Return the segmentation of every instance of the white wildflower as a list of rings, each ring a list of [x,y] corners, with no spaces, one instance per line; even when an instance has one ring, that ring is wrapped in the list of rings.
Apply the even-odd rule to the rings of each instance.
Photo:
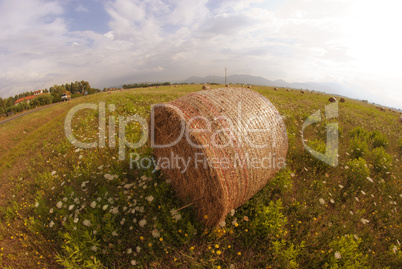
[[[361,192],[363,195],[367,195],[366,194],[362,189]]]
[[[49,224],[49,227],[53,227],[54,223],[52,220]]]
[[[154,199],[155,198],[151,195],[149,197],[148,195],[145,199],[149,202],[152,202]]]
[[[356,196],[355,199],[358,203],[359,201],[359,200]]]
[[[174,209],[173,209],[171,210],[170,211],[170,212],[172,216],[176,215],[178,211]]]
[[[330,199],[330,201],[333,205],[335,203],[334,199]]]
[[[83,157],[83,155],[79,155],[79,157],[77,158],[82,159]]]
[[[104,178],[108,180],[112,180],[115,178],[113,176],[109,174],[105,174],[104,177]]]
[[[133,266],[137,264],[135,260],[131,260],[131,263]]]
[[[362,218],[361,221],[364,225],[370,222],[369,220]]]
[[[136,247],[136,252],[139,253],[140,253],[141,249],[141,247],[139,246]]]
[[[367,181],[368,180],[372,183],[374,183],[373,179],[372,179],[369,177],[367,177]]]
[[[341,254],[337,251],[336,253],[335,251],[334,257],[339,260],[340,259],[342,258]]]
[[[96,206],[96,201],[92,201],[94,202],[91,202],[90,206],[91,208],[95,208]]]
[[[113,231],[112,234],[114,236],[118,236],[118,233],[115,231]]]
[[[80,220],[76,217],[77,218],[74,218],[73,222],[76,223]]]
[[[182,217],[180,213],[178,213],[172,217],[177,221],[181,219]]]
[[[225,221],[221,221],[219,224],[220,227],[225,227],[226,226],[226,222]]]
[[[147,221],[144,219],[142,219],[139,223],[140,227],[144,227],[146,225]]]
[[[101,208],[104,210],[106,210],[108,207],[108,205],[105,205]]]
[[[52,171],[51,174],[51,176],[54,176],[57,172],[56,171]]]
[[[49,211],[49,213],[53,213],[54,211],[52,207]]]
[[[39,205],[39,202],[36,202],[35,205],[36,209]]]
[[[77,226],[74,226],[73,229],[74,231],[77,230]]]
[[[91,250],[95,252],[97,251],[97,247],[95,245],[91,247]]]
[[[392,250],[394,253],[395,255],[397,253],[398,249],[398,248],[395,244],[392,249]]]
[[[57,208],[61,208],[63,204],[60,200],[56,205]]]
[[[324,205],[325,204],[325,200],[322,198],[320,198],[319,201],[320,204]]]
[[[153,229],[155,230],[152,230],[152,236],[155,238],[159,238],[160,236],[160,234],[158,230],[157,229]]]
[[[339,186],[341,189],[345,187],[344,186],[339,184]]]
[[[232,208],[230,212],[231,216],[234,216],[235,212],[234,208],[233,210]]]
[[[126,219],[124,217],[120,222],[121,225],[124,225]]]
[[[135,217],[133,220],[133,223],[136,223],[137,221],[137,219]]]
[[[132,252],[132,249],[130,248],[128,249],[127,249],[126,253],[129,254],[133,253]]]
[[[81,184],[81,188],[85,188],[87,183],[89,183],[89,181],[85,181]]]
[[[83,223],[83,225],[88,227],[91,226],[91,221],[89,220],[84,220]]]
[[[68,209],[71,211],[74,207],[74,205],[70,205]]]
[[[93,235],[96,235],[97,234],[97,230],[93,230]]]
[[[111,211],[113,214],[118,214],[119,212],[119,211],[118,207],[113,207]]]

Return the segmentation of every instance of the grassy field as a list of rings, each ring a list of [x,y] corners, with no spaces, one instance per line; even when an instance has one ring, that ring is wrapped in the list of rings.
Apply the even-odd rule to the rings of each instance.
[[[402,193],[401,167],[402,139],[398,113],[378,110],[372,105],[348,99],[339,105],[339,115],[336,119],[326,120],[324,110],[330,96],[320,93],[279,90],[275,91],[270,87],[252,87],[269,99],[285,118],[289,141],[287,164],[272,181],[250,200],[227,216],[225,226],[209,229],[197,220],[192,206],[176,211],[186,205],[178,201],[162,173],[153,173],[154,167],[146,169],[130,167],[128,159],[119,162],[118,147],[76,149],[67,139],[64,132],[64,120],[69,110],[78,104],[103,102],[116,105],[113,112],[107,111],[106,118],[138,114],[147,118],[152,104],[166,102],[188,93],[201,89],[200,85],[126,90],[109,94],[103,93],[75,99],[21,117],[0,126],[0,268],[256,268],[402,268],[402,219],[401,215]],[[302,145],[301,131],[304,119],[320,109],[324,120],[305,129],[304,138],[309,146],[321,152],[325,151],[326,127],[331,121],[339,124],[339,163],[337,167],[331,167],[311,156]],[[99,112],[85,108],[77,113],[72,122],[75,136],[85,142],[98,141],[98,128]],[[126,130],[128,141],[137,141],[141,135],[140,126],[131,123]],[[127,154],[131,152],[146,157],[153,155],[148,145],[137,149],[127,149]],[[107,136],[106,145],[112,142]]]

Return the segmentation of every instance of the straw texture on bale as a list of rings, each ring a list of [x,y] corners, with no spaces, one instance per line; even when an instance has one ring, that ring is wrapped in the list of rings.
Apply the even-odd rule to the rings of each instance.
[[[284,164],[288,147],[286,127],[279,113],[269,100],[260,94],[249,89],[229,87],[202,91],[191,93],[166,104],[160,104],[152,108],[150,123],[150,137],[154,142],[153,151],[157,161],[164,160],[173,160],[178,156],[189,163],[187,167],[171,165],[159,165],[162,172],[171,180],[172,186],[181,200],[188,204],[192,203],[198,212],[198,217],[209,226],[215,226],[222,222],[230,211],[240,206],[263,188]],[[159,148],[155,145],[169,145],[164,148]]]

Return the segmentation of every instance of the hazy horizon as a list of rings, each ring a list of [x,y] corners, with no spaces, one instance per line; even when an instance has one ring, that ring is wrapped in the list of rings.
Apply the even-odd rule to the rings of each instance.
[[[348,89],[347,96],[401,109],[402,105],[402,78],[399,66],[402,61],[402,39],[394,29],[402,23],[397,2],[390,1],[304,0],[263,1],[259,0],[235,1],[180,0],[176,1],[160,0],[137,1],[133,0],[62,0],[0,0],[0,97],[8,97],[23,92],[47,88],[53,85],[84,80],[89,81],[91,86],[102,89],[109,86],[148,81],[161,81],[180,82],[192,76],[224,75],[224,67],[228,68],[230,74],[244,74],[263,77],[269,80],[284,80],[288,82],[311,82],[336,83]]]

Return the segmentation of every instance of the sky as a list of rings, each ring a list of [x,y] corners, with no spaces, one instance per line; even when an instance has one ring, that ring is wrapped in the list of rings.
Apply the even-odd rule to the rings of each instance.
[[[401,3],[391,0],[376,1],[366,0],[247,0],[243,1],[231,0],[42,0],[0,0],[0,97],[13,96],[21,92],[47,88],[57,84],[86,80],[94,87],[102,89],[127,83],[152,82],[179,82],[191,76],[223,76],[225,66],[230,74],[244,74],[263,77],[271,80],[282,79],[289,82],[334,82],[347,87],[347,96],[402,109],[402,36],[399,29],[402,24]]]

